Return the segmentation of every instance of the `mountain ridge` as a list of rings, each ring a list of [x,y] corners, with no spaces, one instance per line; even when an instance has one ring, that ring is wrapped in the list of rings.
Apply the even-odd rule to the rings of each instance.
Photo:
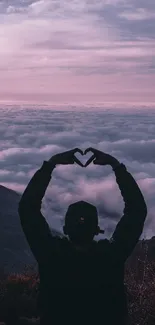
[[[0,272],[8,273],[13,272],[22,272],[26,265],[33,265],[36,270],[37,263],[30,249],[25,236],[22,229],[18,212],[18,205],[22,195],[13,190],[6,187],[0,184],[0,225],[1,223],[0,232]],[[51,229],[52,233],[55,235],[61,235],[57,230]]]

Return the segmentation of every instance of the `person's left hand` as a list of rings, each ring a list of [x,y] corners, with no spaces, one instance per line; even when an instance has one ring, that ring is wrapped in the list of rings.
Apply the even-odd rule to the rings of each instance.
[[[55,155],[50,158],[49,162],[58,165],[56,164],[61,164],[65,165],[70,164],[74,164],[74,162],[75,162],[82,167],[84,167],[82,163],[73,155],[78,152],[82,154],[80,155],[83,155],[83,151],[78,148],[77,148],[64,152],[60,153]]]

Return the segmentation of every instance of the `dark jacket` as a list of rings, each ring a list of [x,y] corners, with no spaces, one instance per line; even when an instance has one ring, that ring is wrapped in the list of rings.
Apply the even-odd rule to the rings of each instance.
[[[77,251],[66,237],[62,238],[52,236],[49,226],[41,212],[41,206],[44,195],[51,178],[52,169],[49,163],[44,161],[43,165],[33,176],[23,194],[19,204],[19,213],[22,227],[30,247],[38,263],[38,268],[40,280],[39,309],[41,324],[46,325],[73,324],[99,324],[112,325],[117,324],[122,325],[127,324],[126,320],[127,314],[127,305],[124,284],[124,264],[134,249],[142,233],[147,213],[147,208],[142,194],[137,184],[134,179],[123,164],[115,169],[116,180],[119,187],[125,203],[124,213],[117,225],[111,240],[106,240],[93,241],[92,245],[87,253]]]

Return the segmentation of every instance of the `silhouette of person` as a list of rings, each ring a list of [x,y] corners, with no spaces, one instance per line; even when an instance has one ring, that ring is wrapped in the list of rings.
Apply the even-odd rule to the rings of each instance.
[[[44,161],[42,166],[33,176],[24,192],[20,201],[18,210],[22,227],[30,247],[38,263],[38,268],[40,279],[38,306],[41,325],[51,324],[58,325],[63,323],[70,324],[99,324],[99,322],[106,325],[123,325],[128,324],[128,313],[124,282],[124,265],[127,259],[131,254],[137,243],[142,233],[144,224],[147,214],[147,207],[143,196],[136,182],[132,176],[127,170],[125,165],[112,156],[108,154],[93,148],[86,149],[84,153],[76,147],[75,149],[52,156],[49,161]],[[51,179],[51,173],[58,164],[74,164],[75,162],[82,167],[86,167],[92,162],[97,165],[110,165],[115,173],[116,179],[118,185],[125,203],[124,214],[118,223],[114,232],[110,240],[106,239],[95,241],[94,236],[104,232],[98,225],[98,216],[96,207],[84,201],[80,201],[70,205],[65,216],[64,237],[54,236],[41,212],[41,203],[48,185]],[[85,154],[90,151],[94,154],[84,166],[74,155],[77,152]]]
[[[13,306],[9,305],[6,311],[5,320],[5,324],[8,325],[19,325],[19,317],[17,309]]]

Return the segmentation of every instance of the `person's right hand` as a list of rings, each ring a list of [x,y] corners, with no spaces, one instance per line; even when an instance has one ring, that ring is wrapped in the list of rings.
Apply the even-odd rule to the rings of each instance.
[[[84,154],[86,154],[91,151],[93,154],[93,156],[88,160],[84,166],[85,167],[86,167],[93,161],[94,164],[101,165],[110,165],[119,164],[119,161],[115,158],[112,156],[108,154],[98,150],[91,147],[89,148],[87,148],[84,152]]]

